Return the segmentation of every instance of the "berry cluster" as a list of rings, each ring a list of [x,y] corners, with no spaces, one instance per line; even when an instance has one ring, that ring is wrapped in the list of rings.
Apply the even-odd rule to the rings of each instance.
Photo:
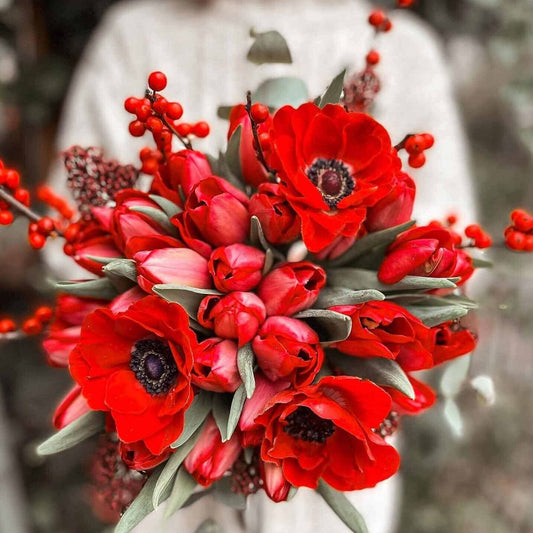
[[[20,331],[27,335],[35,335],[39,334],[43,331],[43,327],[51,321],[53,317],[53,310],[47,306],[41,306],[33,313],[34,314],[23,321]],[[16,322],[10,318],[5,318],[0,320],[0,337],[7,334],[14,333],[18,330]]]
[[[398,148],[404,148],[409,155],[408,162],[409,166],[413,168],[420,168],[426,163],[426,157],[424,151],[431,148],[434,144],[434,137],[428,133],[424,133],[420,134],[408,135]]]
[[[402,8],[408,8],[414,5],[415,1],[416,0],[397,0],[397,7]]]
[[[65,220],[72,220],[76,214],[76,211],[71,207],[69,205],[66,199],[57,194],[48,186],[40,186],[37,190],[37,198],[54,210]]]
[[[378,9],[373,11],[369,16],[368,21],[371,26],[375,29],[376,33],[381,32],[386,33],[392,29],[392,23],[386,13],[382,10]]]
[[[3,162],[0,160],[0,188],[12,195],[14,199],[21,203],[24,206],[29,207],[30,203],[30,194],[27,189],[20,187],[20,176],[17,170],[5,168]],[[0,225],[9,225],[13,222],[15,217],[8,203],[4,199],[0,198]]]
[[[489,248],[492,244],[492,240],[489,234],[481,228],[479,224],[471,224],[465,228],[465,236],[473,240],[474,247],[480,249],[484,249]]]
[[[511,214],[511,220],[512,224],[505,229],[505,244],[511,249],[516,251],[533,252],[533,215],[522,209],[515,209]]]

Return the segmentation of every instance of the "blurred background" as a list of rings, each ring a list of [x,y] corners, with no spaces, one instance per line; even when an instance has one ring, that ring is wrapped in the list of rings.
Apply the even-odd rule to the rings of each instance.
[[[483,407],[472,392],[463,392],[458,401],[464,418],[465,435],[458,440],[445,422],[441,407],[405,423],[403,459],[404,492],[399,533],[533,533],[533,386],[533,270],[530,256],[492,251],[497,266],[485,277],[488,289],[483,297],[484,311],[478,314],[481,342],[473,364],[472,375],[488,374],[494,379],[498,399],[493,407]],[[509,211],[518,205],[533,208],[533,0],[419,0],[415,9],[442,37],[469,139],[474,177],[481,208],[481,222],[494,236],[500,235]],[[7,165],[18,168],[30,188],[46,176],[53,154],[53,143],[61,108],[72,73],[91,33],[114,0],[0,0],[0,151]],[[60,395],[68,387],[66,374],[47,367],[36,340],[24,340],[0,347],[0,514],[11,517],[12,531],[33,531],[47,533],[101,531],[103,527],[79,501],[87,499],[84,445],[42,462],[33,454],[34,444],[51,431],[50,416]],[[24,222],[3,233],[0,252],[0,310],[21,317],[25,310],[52,297],[46,292],[45,277],[38,255],[25,245],[26,231]]]

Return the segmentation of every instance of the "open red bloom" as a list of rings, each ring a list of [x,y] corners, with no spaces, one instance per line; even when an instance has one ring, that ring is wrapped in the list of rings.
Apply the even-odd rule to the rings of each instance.
[[[352,237],[356,235],[366,215],[366,208],[373,205],[390,192],[395,169],[400,169],[400,162],[392,147],[388,133],[380,124],[366,114],[346,112],[341,105],[327,105],[322,109],[311,103],[305,103],[297,109],[287,106],[280,109],[274,117],[271,134],[272,144],[271,166],[279,171],[280,178],[287,188],[286,198],[302,219],[302,238],[310,251],[319,252],[339,236]]]
[[[391,403],[389,395],[370,381],[364,381],[356,377],[325,377],[316,385],[297,390],[288,390],[280,392],[269,401],[263,413],[256,419],[256,423],[264,427],[264,437],[261,447],[261,460],[281,466],[284,478],[293,485],[316,488],[320,478],[337,490],[348,491],[372,487],[393,475],[399,467],[399,454],[371,429],[378,427],[390,411]]]
[[[193,351],[196,345],[196,339],[189,326],[187,313],[179,305],[168,303],[155,296],[149,296],[134,303],[124,312],[113,314],[109,309],[98,309],[87,317],[82,327],[80,341],[70,356],[70,372],[81,388],[83,395],[92,409],[108,411],[114,420],[119,438],[126,443],[142,441],[153,455],[159,455],[175,441],[182,432],[185,412],[193,397],[190,381]]]
[[[350,316],[352,320],[352,329],[350,335],[346,340],[337,343],[333,346],[347,354],[359,357],[380,357],[394,359],[406,370],[412,371],[433,367],[433,360],[431,351],[432,347],[429,329],[417,318],[400,306],[388,301],[375,301],[362,304],[332,307],[331,310]]]
[[[131,443],[119,442],[119,449],[121,457],[125,464],[131,469],[139,471],[143,471],[152,469],[168,459],[173,450],[170,447],[164,450],[161,454],[157,455],[152,454],[142,441]]]
[[[431,328],[435,344],[433,350],[434,364],[437,365],[460,356],[470,353],[475,349],[477,343],[477,339],[472,332],[457,323],[449,322],[435,327]]]

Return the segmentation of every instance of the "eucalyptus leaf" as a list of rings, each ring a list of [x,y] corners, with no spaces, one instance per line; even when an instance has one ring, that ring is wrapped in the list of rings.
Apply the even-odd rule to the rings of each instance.
[[[427,327],[432,327],[454,320],[461,318],[467,315],[470,309],[457,305],[441,305],[435,306],[413,305],[405,305],[404,308],[423,322]]]
[[[232,174],[238,179],[242,182],[242,173],[240,157],[240,151],[242,132],[242,125],[239,125],[233,132],[229,140],[225,156],[225,160]]]
[[[155,284],[152,289],[154,293],[160,296],[167,301],[177,303],[183,307],[188,314],[190,318],[196,320],[199,306],[204,297],[208,295],[219,295],[223,294],[215,290],[190,287],[176,284]]]
[[[278,109],[285,105],[289,105],[295,108],[308,101],[309,97],[307,86],[301,79],[294,77],[280,77],[264,80],[252,94],[252,100],[255,102],[260,102],[272,109]]]
[[[247,60],[253,63],[260,65],[266,63],[283,63],[288,64],[292,63],[292,59],[289,47],[284,37],[277,31],[273,30],[259,33],[252,29],[250,34],[255,40],[248,52],[247,56]]]
[[[213,402],[212,413],[221,435],[222,442],[226,442],[228,439],[227,435],[228,427],[228,421],[233,395],[218,393],[213,395]]]
[[[250,342],[240,348],[237,355],[237,365],[239,373],[245,387],[247,398],[251,398],[255,390],[254,364],[255,358]]]
[[[117,257],[103,257],[88,255],[82,255],[82,257],[95,262],[100,263],[104,265],[108,264],[118,259]]]
[[[138,281],[137,280],[137,273],[136,262],[131,259],[117,259],[112,261],[106,265],[102,268],[104,274],[109,275],[126,278],[134,282]]]
[[[167,214],[163,211],[157,208],[148,206],[134,206],[130,207],[130,211],[138,212],[147,216],[156,222],[172,235],[177,235],[178,233],[177,228],[171,223]]]
[[[392,299],[400,305],[405,306],[411,305],[416,306],[432,307],[456,305],[469,310],[478,308],[479,307],[478,303],[464,296],[453,294],[449,294],[441,296],[436,296],[431,294],[419,293],[399,293],[387,295],[387,299]]]
[[[185,418],[183,431],[179,438],[170,446],[173,448],[178,448],[185,444],[189,440],[199,427],[203,424],[212,408],[212,394],[207,391],[199,391],[196,394],[191,404],[185,413]]]
[[[213,156],[212,154],[206,153],[205,155],[208,160],[211,170],[214,175],[220,175],[221,171],[219,167],[220,165],[220,159],[221,155],[219,152],[219,157]],[[231,110],[231,106],[229,109]],[[229,119],[229,115],[228,113],[228,117]]]
[[[178,471],[174,484],[166,505],[164,516],[168,518],[182,507],[187,501],[190,496],[191,496],[197,485],[196,481],[187,471],[183,466]]]
[[[188,440],[173,453],[165,464],[154,489],[152,499],[154,510],[158,507],[164,494],[166,493],[172,482],[179,468],[200,437],[203,429],[203,423]]]
[[[372,358],[362,357],[356,357],[344,354],[336,350],[327,350],[327,357],[329,362],[347,375],[369,380],[380,386],[394,388],[411,399],[415,399],[415,392],[412,385],[407,376],[400,366],[396,361],[390,359],[379,357]]]
[[[384,294],[376,290],[371,289],[367,290],[354,290],[339,288],[326,288],[321,291],[317,300],[313,306],[314,308],[325,309],[335,306],[342,305],[354,305],[364,303],[370,301],[381,301],[385,299]]]
[[[455,401],[451,398],[446,398],[444,406],[444,416],[452,431],[455,437],[460,438],[464,435],[464,425],[462,416],[459,408]]]
[[[153,492],[163,468],[162,465],[154,470],[138,495],[126,510],[115,528],[114,533],[127,533],[140,523],[142,520],[154,510],[152,499]],[[168,498],[170,491],[168,488],[159,500],[161,501]]]
[[[369,533],[363,517],[352,505],[344,494],[334,489],[322,480],[319,480],[317,491],[325,501],[347,527],[354,533]]]
[[[203,522],[200,525],[195,531],[195,533],[224,533],[224,531],[220,525],[212,519],[208,518]]]
[[[368,234],[355,241],[355,242],[344,254],[328,263],[331,267],[337,267],[346,265],[354,261],[360,257],[368,253],[373,249],[381,247],[386,248],[395,240],[397,236],[410,228],[415,224],[415,221],[410,221],[400,225]]]
[[[114,299],[118,294],[118,292],[113,284],[109,279],[104,277],[99,279],[77,282],[63,281],[55,283],[55,288],[58,292],[65,293],[77,296],[108,300]]]
[[[447,366],[440,380],[440,389],[443,395],[447,398],[453,398],[458,395],[467,379],[471,363],[471,357],[467,355],[453,360]]]
[[[231,405],[228,420],[227,432],[226,437],[228,441],[232,436],[238,424],[244,405],[246,398],[246,392],[244,384],[241,384],[234,394]]]
[[[321,343],[326,344],[335,342],[339,342],[346,339],[350,335],[352,324],[350,316],[328,310],[311,309],[294,314],[294,318],[302,320],[309,324],[319,335]]]
[[[229,120],[231,112],[234,106],[224,105],[222,105],[217,108],[217,117],[225,120]],[[209,160],[209,155],[208,158]]]
[[[216,499],[227,506],[238,510],[242,510],[246,509],[246,498],[244,494],[233,492],[231,485],[232,485],[231,477],[224,477],[215,483],[215,489],[213,494]]]
[[[317,105],[321,108],[328,104],[337,104],[340,102],[343,90],[344,84],[344,80],[346,72],[346,69],[345,69],[337,75],[332,81],[324,93],[320,98]]]
[[[473,260],[473,266],[476,268],[492,268],[494,265],[492,261],[479,257],[474,257]]]
[[[153,194],[150,194],[149,196],[151,200],[155,202],[165,213],[169,218],[171,218],[182,211],[182,208],[170,200],[161,196]]]
[[[53,435],[37,447],[37,453],[42,456],[51,455],[68,449],[76,445],[86,439],[102,431],[105,426],[105,418],[103,412],[97,411],[90,411],[74,421]]]
[[[261,224],[259,220],[256,216],[252,216],[250,220],[250,241],[253,246],[261,246],[265,252],[269,255],[268,260],[273,262],[274,258],[280,261],[284,261],[287,259],[277,249],[273,248],[267,240],[264,234]],[[267,266],[265,259],[265,267]]]

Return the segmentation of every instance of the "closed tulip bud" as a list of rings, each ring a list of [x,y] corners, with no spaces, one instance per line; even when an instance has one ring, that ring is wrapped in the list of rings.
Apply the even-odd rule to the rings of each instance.
[[[196,252],[187,248],[164,248],[146,252],[138,252],[134,258],[137,264],[137,282],[146,291],[150,293],[154,284],[175,284],[198,288],[211,288],[212,284],[208,269],[208,263],[206,259]]]
[[[251,341],[266,318],[265,306],[260,298],[251,292],[233,292],[224,296],[209,295],[202,300],[198,312],[198,320],[200,324],[207,328],[214,330],[217,336],[232,339],[237,339],[240,347]]]
[[[311,307],[318,297],[320,290],[325,286],[326,276],[323,269],[309,262],[299,262],[295,263],[286,263],[275,269],[265,276],[258,288],[258,294],[265,304],[267,315],[285,315],[290,316],[298,312]]]
[[[178,191],[180,186],[187,197],[193,188],[202,180],[212,175],[212,171],[208,161],[203,153],[191,150],[182,150],[170,156],[167,164],[168,170],[168,174],[164,180],[167,185],[173,190]]]
[[[77,384],[64,398],[56,410],[53,417],[53,424],[57,429],[61,429],[67,426],[91,410],[81,392],[81,387]]]
[[[192,378],[193,383],[201,389],[217,392],[234,392],[238,388],[242,381],[237,366],[237,353],[238,349],[237,344],[232,340],[213,337],[201,342],[195,353]]]
[[[277,503],[287,500],[291,486],[291,485],[284,477],[282,468],[274,463],[260,461],[259,467],[261,479],[263,480],[263,487],[270,499]]]
[[[262,272],[265,262],[265,254],[256,248],[241,244],[234,244],[228,246],[217,248],[211,255],[209,263],[209,269],[215,285],[218,290],[223,292],[240,291],[248,291],[256,287],[262,279]]]

